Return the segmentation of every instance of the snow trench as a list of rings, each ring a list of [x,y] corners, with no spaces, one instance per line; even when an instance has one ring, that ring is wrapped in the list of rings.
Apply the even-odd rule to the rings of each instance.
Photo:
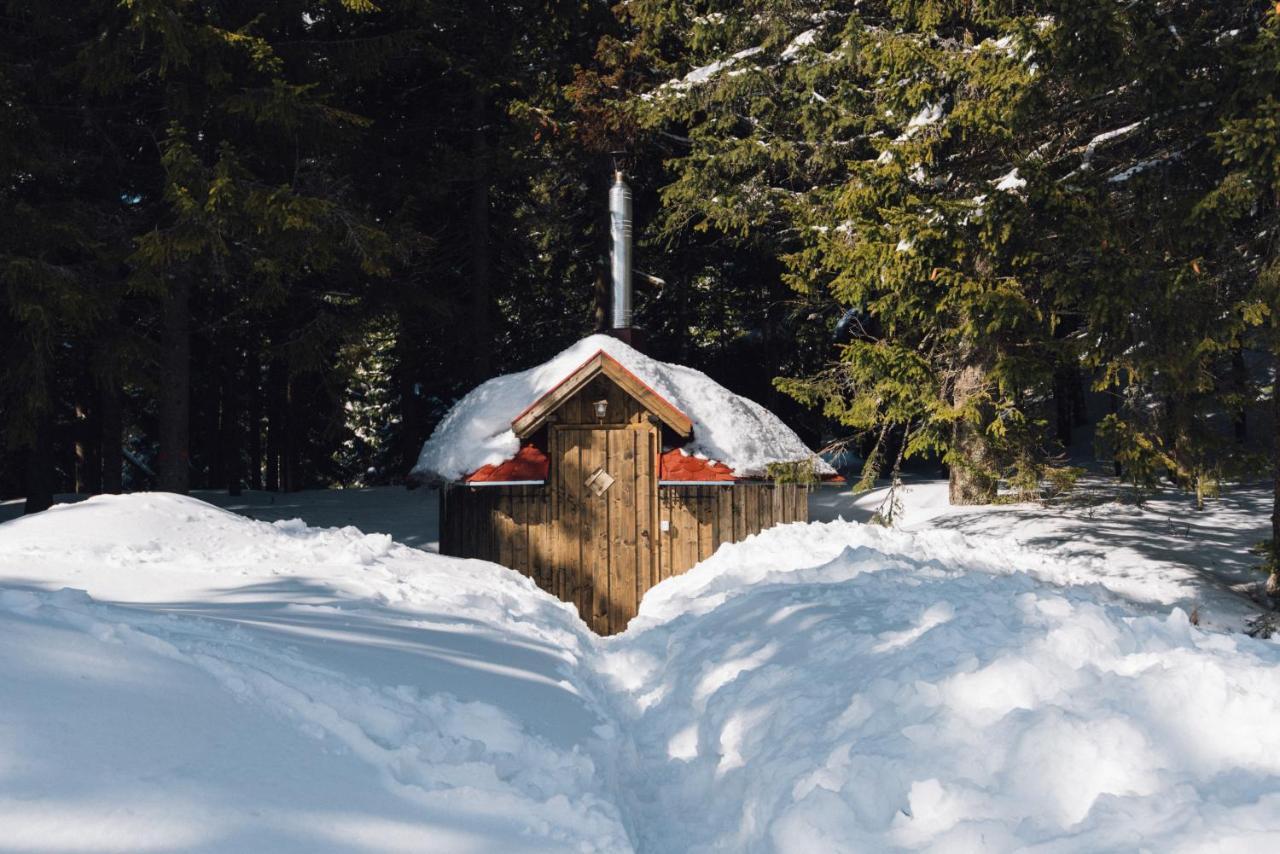
[[[722,549],[693,571],[654,588],[627,633],[599,640],[564,606],[509,570],[417,552],[358,531],[251,522],[185,498],[100,500],[0,527],[0,821],[14,846],[147,850],[382,850],[648,852],[1275,850],[1280,827],[1280,645],[1194,627],[1183,610],[1134,605],[1095,585],[1054,586],[1017,570],[1007,555],[972,548],[958,535],[898,533],[847,523],[783,526]]]

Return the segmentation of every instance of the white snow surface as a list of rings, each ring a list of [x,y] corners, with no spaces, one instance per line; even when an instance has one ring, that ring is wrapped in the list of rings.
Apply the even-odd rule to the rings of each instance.
[[[729,391],[702,372],[650,358],[620,340],[606,335],[593,335],[580,340],[545,363],[521,372],[497,377],[483,383],[456,403],[425,443],[411,474],[428,479],[458,480],[486,464],[497,464],[513,456],[519,449],[519,443],[510,422],[599,351],[605,351],[692,420],[694,437],[684,447],[687,452],[724,463],[739,476],[763,476],[769,464],[812,459],[821,474],[834,473],[777,416],[753,401]]]
[[[621,851],[630,845],[615,804],[600,796],[602,772],[582,746],[605,718],[585,656],[594,657],[594,642],[571,609],[496,564],[434,556],[349,527],[317,530],[296,520],[268,523],[247,519],[190,498],[159,494],[94,497],[0,526],[0,851]]]
[[[1106,568],[994,537],[974,538],[953,530],[897,531],[845,521],[782,526],[721,549],[692,571],[653,588],[627,633],[604,640],[589,634],[572,609],[498,565],[431,555],[358,530],[246,519],[188,497],[143,494],[90,499],[0,526],[0,851],[541,851],[614,852],[1069,851],[1272,852],[1280,838],[1280,644],[1195,627],[1184,610],[1162,606],[1157,575],[1141,605],[1093,583]]]
[[[944,118],[944,108],[941,102],[935,103],[926,103],[909,121],[906,128],[894,141],[901,142],[909,139],[922,128],[935,124]]]
[[[1019,170],[1015,167],[1009,172],[992,182],[995,186],[996,190],[1001,191],[1012,192],[1025,188],[1027,181],[1019,176]]]
[[[802,52],[803,48],[814,44],[818,33],[818,29],[809,29],[800,33],[791,40],[779,56],[784,61],[788,61],[794,59]]]

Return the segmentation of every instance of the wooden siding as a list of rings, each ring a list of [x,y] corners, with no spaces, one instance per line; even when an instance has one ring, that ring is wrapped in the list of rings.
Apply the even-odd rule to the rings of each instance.
[[[641,596],[658,581],[683,573],[712,554],[722,543],[739,541],[776,524],[808,520],[808,489],[801,485],[752,482],[717,485],[657,485],[656,503],[641,500],[656,487],[656,473],[642,461],[656,458],[656,429],[552,430],[552,466],[564,472],[555,485],[470,486],[456,483],[441,488],[440,546],[442,554],[491,560],[530,576],[543,589],[575,605],[589,626],[602,635],[621,631],[636,612]],[[597,500],[583,484],[584,478],[606,459],[624,458],[630,452],[636,465]],[[656,539],[656,560],[646,558],[655,551],[645,546]],[[656,507],[657,518],[647,518],[645,507]]]

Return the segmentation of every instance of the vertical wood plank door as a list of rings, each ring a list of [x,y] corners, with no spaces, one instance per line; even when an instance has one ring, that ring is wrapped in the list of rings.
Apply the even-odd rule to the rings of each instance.
[[[618,427],[553,426],[551,433],[552,524],[556,546],[552,551],[556,573],[568,581],[561,597],[576,604],[584,621],[599,635],[620,632],[637,612],[639,600],[656,573],[657,521],[657,427],[648,423]],[[602,469],[612,479],[607,488],[598,493],[586,481]]]

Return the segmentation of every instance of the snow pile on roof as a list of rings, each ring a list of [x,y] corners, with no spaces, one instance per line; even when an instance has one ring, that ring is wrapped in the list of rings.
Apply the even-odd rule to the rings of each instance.
[[[949,531],[908,533],[843,522],[782,526],[725,547],[693,571],[652,588],[630,630],[607,640],[591,637],[573,611],[509,569],[415,551],[359,531],[240,520],[187,497],[142,495],[102,498],[0,525],[0,826],[12,850],[657,851],[1275,851],[1280,822],[1280,644],[1196,628],[1182,610],[1130,604],[1095,585],[1054,587],[1029,576],[1075,579],[1084,558],[1054,560],[1011,542],[1005,552]]]
[[[724,463],[739,476],[764,476],[768,464],[814,458],[812,451],[778,417],[755,402],[731,392],[698,370],[654,360],[612,336],[592,335],[577,342],[546,363],[518,373],[497,377],[483,383],[455,404],[424,445],[412,475],[456,481],[485,465],[495,465],[515,455],[520,445],[510,426],[515,418],[572,373],[597,352],[605,351],[693,421],[693,437],[684,450]],[[822,460],[814,460],[822,475],[833,472]]]

